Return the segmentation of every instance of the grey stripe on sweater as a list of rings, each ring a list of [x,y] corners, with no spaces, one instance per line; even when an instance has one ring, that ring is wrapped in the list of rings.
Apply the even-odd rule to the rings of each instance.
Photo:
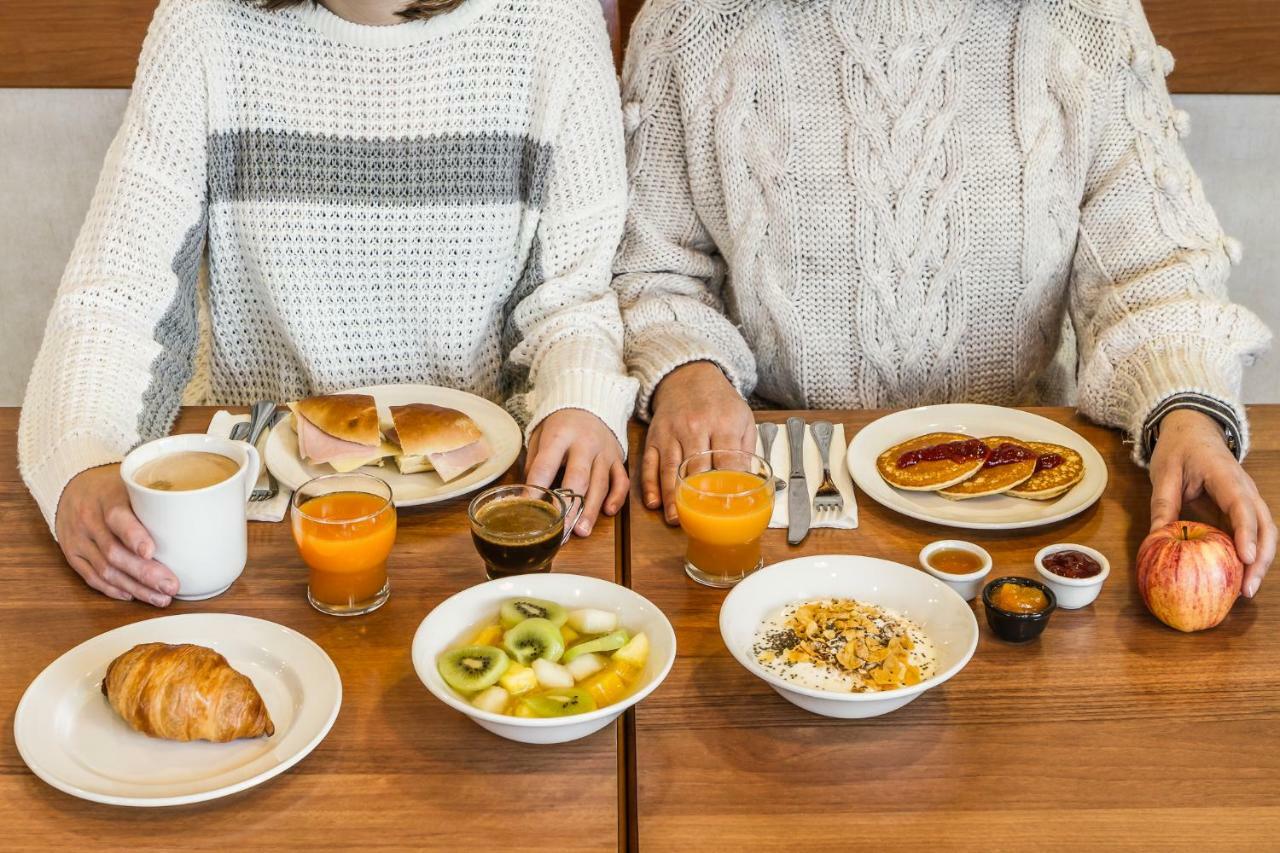
[[[172,425],[185,389],[192,377],[199,337],[198,298],[197,290],[199,270],[207,227],[207,209],[203,209],[198,222],[187,231],[171,264],[179,282],[171,302],[155,329],[154,338],[162,348],[151,365],[151,381],[144,393],[137,428],[140,440],[144,442],[167,435]]]
[[[552,156],[551,146],[520,134],[467,133],[407,138],[363,139],[344,136],[262,130],[239,130],[212,134],[208,141],[209,163],[208,176],[210,202],[239,201],[265,201],[390,206],[503,204],[518,202],[541,209]]]

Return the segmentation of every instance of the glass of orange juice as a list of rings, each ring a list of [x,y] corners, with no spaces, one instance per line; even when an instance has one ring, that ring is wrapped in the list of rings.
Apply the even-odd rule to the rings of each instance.
[[[390,487],[379,478],[362,473],[324,475],[307,482],[294,493],[291,506],[292,531],[302,557],[309,569],[308,598],[313,607],[325,614],[351,616],[369,613],[383,605],[390,596],[386,562],[396,537],[397,517]]]
[[[712,450],[690,455],[679,465],[676,505],[680,523],[688,538],[685,565],[686,573],[694,580],[713,587],[731,587],[762,565],[760,541],[772,515],[774,499],[773,474],[768,461],[754,454],[742,451]]]

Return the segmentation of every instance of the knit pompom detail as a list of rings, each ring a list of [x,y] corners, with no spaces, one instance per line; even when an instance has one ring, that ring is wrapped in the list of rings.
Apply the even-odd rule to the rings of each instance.
[[[1244,248],[1243,244],[1239,239],[1229,236],[1224,236],[1222,242],[1223,249],[1233,265],[1238,265],[1242,263],[1244,254]]]

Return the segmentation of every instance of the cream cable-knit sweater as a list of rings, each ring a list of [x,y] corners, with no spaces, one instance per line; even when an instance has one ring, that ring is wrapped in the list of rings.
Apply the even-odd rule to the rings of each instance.
[[[468,0],[453,13],[428,21],[379,28],[352,24],[313,4],[271,13],[239,0],[163,0],[146,39],[132,97],[60,288],[26,395],[19,438],[21,472],[51,524],[64,484],[81,470],[119,460],[132,446],[168,432],[192,372],[198,337],[197,269],[207,240],[212,337],[208,357],[210,398],[222,404],[287,399],[374,383],[432,383],[503,399],[530,427],[555,410],[577,406],[601,416],[623,443],[637,385],[622,369],[622,327],[609,273],[625,215],[625,173],[619,97],[598,0]]]
[[[955,400],[1006,404],[1062,401],[1067,384],[1050,369],[1068,312],[1078,341],[1078,406],[1092,419],[1138,434],[1149,411],[1176,392],[1196,392],[1225,402],[1245,421],[1239,398],[1242,366],[1269,343],[1269,332],[1253,314],[1226,301],[1225,281],[1239,245],[1224,236],[1178,141],[1188,130],[1188,116],[1172,107],[1163,79],[1174,61],[1153,39],[1138,0],[650,0],[634,27],[623,81],[632,200],[615,282],[626,327],[626,360],[641,382],[640,411],[646,413],[654,387],[669,370],[696,359],[716,361],[742,392],[790,408],[905,406]]]

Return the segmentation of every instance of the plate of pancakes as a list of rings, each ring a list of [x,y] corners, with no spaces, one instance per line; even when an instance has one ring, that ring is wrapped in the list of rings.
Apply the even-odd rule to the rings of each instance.
[[[945,404],[906,410],[880,418],[859,431],[848,446],[848,467],[857,486],[876,502],[912,518],[948,526],[975,529],[1013,529],[1047,525],[1070,517],[1093,505],[1105,490],[1108,476],[1104,459],[1088,441],[1067,427],[1030,412],[980,404]]]

